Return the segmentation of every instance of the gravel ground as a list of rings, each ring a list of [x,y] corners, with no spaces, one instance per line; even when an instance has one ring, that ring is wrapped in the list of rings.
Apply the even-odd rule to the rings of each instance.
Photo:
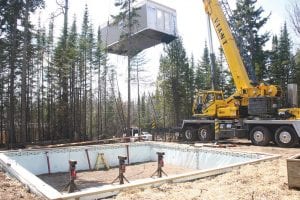
[[[164,199],[173,200],[244,200],[300,200],[300,191],[298,190],[288,189],[287,180],[287,176],[286,159],[291,156],[300,153],[300,148],[285,149],[272,146],[264,147],[260,147],[250,146],[249,142],[245,140],[233,141],[238,146],[227,148],[239,151],[260,152],[278,154],[283,157],[272,161],[268,161],[253,165],[245,165],[231,172],[221,175],[202,179],[191,182],[179,183],[172,183],[164,184],[158,187],[148,187],[129,190],[122,192],[113,199],[122,200],[134,200],[138,199],[151,200],[160,200]],[[4,173],[0,172],[0,199],[7,200],[13,199],[36,200],[43,199],[30,193],[16,180],[8,178]],[[115,178],[115,174],[111,178]],[[126,177],[130,180],[132,178]],[[154,170],[148,170],[152,172]]]
[[[90,187],[94,187],[109,184],[111,184],[114,180],[119,174],[119,168],[113,168],[107,171],[99,170],[101,171],[87,171],[77,172],[77,177],[75,183],[79,189],[84,189]],[[148,178],[156,171],[157,167],[157,162],[149,162],[145,163],[126,166],[126,171],[124,175],[129,181],[134,180]],[[38,176],[44,181],[58,190],[58,191],[62,191],[62,190],[69,180],[69,173],[59,173],[50,175],[47,174]],[[190,172],[194,170],[187,169],[177,166],[166,164],[163,168],[164,172],[168,175],[180,174],[186,172]],[[118,185],[118,180],[116,182]],[[124,181],[126,184],[125,180]]]
[[[44,198],[39,197],[34,194],[30,193],[30,191],[24,187],[21,183],[16,180],[17,179],[9,178],[4,172],[0,172],[0,200],[17,200],[21,199],[22,200],[41,200]]]
[[[169,199],[176,200],[240,200],[300,200],[300,190],[288,190],[287,178],[286,158],[300,153],[300,148],[286,149],[271,146],[265,147],[260,147],[252,146],[246,141],[242,141],[242,144],[238,143],[237,147],[230,147],[229,149],[241,151],[258,152],[263,152],[267,153],[278,154],[283,157],[272,161],[268,161],[252,165],[245,165],[234,171],[221,175],[202,179],[191,182],[172,184],[168,183],[155,188],[151,187],[136,189],[120,193],[115,199],[122,200],[132,200],[136,199],[153,200]]]

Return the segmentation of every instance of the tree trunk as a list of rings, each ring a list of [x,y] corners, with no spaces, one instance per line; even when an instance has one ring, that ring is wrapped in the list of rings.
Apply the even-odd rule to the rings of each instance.
[[[107,67],[108,69],[107,64],[107,60],[105,60],[104,69],[104,78],[103,76],[104,82],[104,130],[103,128],[104,134],[107,134],[107,71],[108,71]]]
[[[136,73],[137,77],[137,88],[138,102],[138,106],[137,104],[138,110],[137,108],[138,112],[138,126],[139,132],[140,134],[141,126],[141,122],[140,107],[140,90],[139,75],[139,64],[138,62],[136,67],[137,67],[136,71],[137,69],[137,75]]]
[[[4,137],[5,139],[4,133],[7,131],[4,131],[4,83],[3,68],[0,68],[0,82],[1,80],[0,85],[0,143],[3,144],[1,143],[5,144],[4,141]]]
[[[127,130],[128,132],[131,126],[131,64],[130,66],[131,59],[129,55],[128,56],[128,102],[127,109],[128,107],[127,112]]]
[[[35,142],[40,140],[41,130],[41,111],[40,106],[41,108],[40,103],[41,105],[40,100],[40,66],[37,66],[37,126],[38,124],[37,131],[37,136],[35,136],[34,141]],[[39,53],[41,52],[38,52],[38,60],[39,58]],[[39,61],[38,62],[39,64]]]
[[[90,95],[90,99],[89,106],[90,106],[89,110],[90,114],[89,112],[89,119],[90,117],[89,122],[90,122],[89,126],[91,127],[89,127],[90,131],[89,129],[90,140],[93,140],[93,99],[92,80],[93,79],[92,72],[92,64],[90,64],[90,75],[89,73],[90,78],[89,83],[90,81],[89,85],[90,83],[90,92],[89,90]]]
[[[8,126],[9,132],[9,147],[11,148],[15,145],[16,141],[15,128],[15,95],[14,91],[15,87],[15,71],[16,65],[15,67],[17,48],[17,16],[18,18],[17,14],[13,15],[13,23],[11,29],[10,42],[9,63],[10,70],[9,81],[9,103],[8,116],[9,122]]]
[[[97,118],[97,130],[98,140],[101,132],[102,135],[102,97],[101,80],[101,65],[99,61],[98,68],[98,101]]]
[[[43,82],[44,84],[44,80],[43,77],[44,73],[43,64],[42,66],[42,75],[41,73],[42,78],[41,95],[42,95],[41,100],[41,124],[42,128],[41,126],[42,131],[41,129],[42,132],[40,140],[41,139],[43,142],[45,139],[45,130],[44,123],[45,125],[44,120],[44,86]]]
[[[84,89],[83,93],[84,91],[83,104],[83,116],[82,118],[83,122],[83,126],[84,140],[86,140],[87,130],[87,55],[86,55],[87,53],[85,48],[84,57]]]
[[[131,43],[132,25],[131,8],[131,0],[128,0],[128,23],[129,21],[128,30],[128,102],[127,119],[127,130],[128,132],[131,126],[131,58],[132,50]]]
[[[24,37],[23,56],[22,68],[21,77],[21,122],[20,137],[21,141],[20,141],[24,146],[26,142],[27,129],[26,108],[27,102],[26,104],[27,98],[26,100],[27,92],[27,71],[29,63],[28,56],[30,38],[29,33],[29,4],[27,0],[25,6],[24,26]]]
[[[68,105],[69,107],[68,100],[69,95],[68,88],[68,62],[66,58],[67,43],[68,31],[68,8],[69,10],[68,4],[68,0],[65,0],[64,13],[64,19],[63,36],[63,40],[62,44],[63,48],[63,56],[62,54],[63,60],[62,65],[63,69],[62,74],[63,74],[62,79],[62,83],[61,87],[62,87],[61,107],[62,117],[61,121],[62,127],[61,129],[62,133],[61,133],[64,138],[69,138],[69,111]]]

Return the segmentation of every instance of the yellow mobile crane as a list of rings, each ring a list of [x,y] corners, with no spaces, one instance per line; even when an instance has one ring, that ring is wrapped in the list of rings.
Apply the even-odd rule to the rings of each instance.
[[[245,137],[251,140],[254,145],[265,146],[272,140],[282,147],[292,147],[299,143],[300,133],[300,108],[280,108],[280,98],[282,94],[281,88],[275,85],[259,84],[254,83],[250,80],[238,47],[220,3],[218,0],[203,0],[205,10],[214,27],[223,50],[236,87],[236,92],[228,98],[224,99],[222,91],[201,91],[197,93],[193,108],[193,119],[187,120],[183,120],[182,129],[183,138],[188,141],[196,140],[205,141],[209,141],[220,138]],[[218,133],[215,133],[215,128]]]

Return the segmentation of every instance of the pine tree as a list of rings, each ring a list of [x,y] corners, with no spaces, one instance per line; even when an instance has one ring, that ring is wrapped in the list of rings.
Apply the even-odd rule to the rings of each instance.
[[[121,113],[121,112],[119,109],[119,105],[117,101],[116,100],[116,71],[112,68],[111,68],[108,73],[108,77],[110,84],[110,88],[107,95],[108,95],[107,102],[107,130],[105,133],[111,136],[115,135],[116,133],[120,131],[124,128],[122,124]]]
[[[1,87],[1,104],[2,108],[1,113],[1,128],[3,131],[4,123],[9,133],[9,142],[11,147],[20,142],[24,146],[27,140],[27,127],[28,117],[27,113],[28,103],[27,101],[29,84],[28,83],[28,76],[33,54],[33,46],[31,41],[32,35],[32,25],[29,19],[31,14],[38,8],[43,7],[44,3],[44,0],[24,1],[15,1],[10,0],[6,1],[1,1],[0,6],[0,42],[1,48],[0,52],[1,74]]]
[[[104,52],[104,48],[102,42],[102,37],[100,29],[100,25],[98,28],[97,37],[97,41],[95,55],[95,63],[97,70],[97,81],[98,85],[97,96],[97,120],[96,127],[98,138],[102,134],[103,130],[102,121],[102,102],[103,98],[102,89],[102,67],[106,62],[107,58],[106,57],[106,53]]]
[[[293,75],[295,71],[294,68],[295,67],[292,60],[292,55],[291,51],[292,47],[291,41],[289,37],[289,33],[288,32],[286,22],[282,27],[281,31],[278,44],[278,53],[280,65],[280,74],[278,82],[281,87],[283,91],[287,91],[287,85],[288,83],[292,83],[293,79]],[[287,102],[287,97],[285,97],[285,101],[283,102]],[[288,94],[284,94],[285,96]]]
[[[123,26],[126,31],[122,34],[120,39],[123,39],[128,41],[128,49],[127,53],[128,59],[128,68],[127,72],[128,72],[127,76],[128,86],[128,100],[127,105],[128,103],[127,116],[127,127],[128,131],[131,125],[131,58],[137,53],[132,47],[131,42],[132,44],[131,38],[133,31],[135,25],[137,25],[137,16],[138,18],[137,10],[140,8],[136,8],[131,5],[137,1],[135,0],[127,0],[123,1],[120,1],[116,3],[115,2],[115,6],[120,8],[120,11],[118,15],[112,16],[114,21],[113,23],[115,24],[122,23]]]
[[[279,85],[281,73],[281,65],[279,57],[279,43],[277,35],[274,35],[272,38],[272,49],[270,50],[269,61],[269,79],[269,83],[274,84],[275,84]]]
[[[238,32],[241,38],[243,38],[243,42],[247,52],[250,56],[252,68],[254,68],[258,81],[262,81],[265,77],[264,75],[266,71],[266,53],[263,49],[264,46],[269,39],[269,33],[265,32],[261,34],[260,33],[261,28],[265,25],[269,17],[261,17],[264,12],[263,7],[256,8],[256,4],[257,0],[237,0],[236,5],[236,9],[234,12],[233,17],[236,23]],[[252,76],[250,73],[251,69],[247,69],[248,74],[251,79]]]
[[[68,28],[68,0],[66,0],[63,7],[64,11],[64,23],[61,36],[59,39],[58,44],[55,49],[54,62],[55,67],[58,78],[58,83],[59,93],[58,100],[57,117],[57,121],[59,137],[64,138],[70,138],[69,125],[69,81],[70,67],[67,58],[67,50]]]
[[[6,87],[7,85],[7,76],[5,72],[7,71],[7,65],[6,61],[7,53],[7,44],[4,38],[0,37],[0,47],[1,45],[0,52],[0,65],[3,67],[0,67],[0,132],[2,133],[6,133],[7,132],[6,125],[7,118],[6,115],[6,105],[5,105],[7,101],[6,99],[7,95]],[[4,139],[2,134],[0,136],[0,140],[4,145]],[[0,8],[0,16],[2,12],[2,5]],[[2,34],[2,25],[1,26],[1,31],[0,31]],[[1,33],[0,35],[1,37]]]
[[[145,91],[142,95],[141,99],[140,103],[141,102],[140,110],[141,114],[141,119],[142,117],[141,122],[141,126],[139,126],[143,129],[145,129],[147,127],[146,123],[147,125],[146,116],[146,96]]]
[[[20,54],[20,48],[19,43],[21,35],[18,29],[18,21],[21,17],[23,2],[11,0],[7,2],[7,6],[5,10],[6,17],[3,21],[7,24],[6,30],[8,47],[7,50],[8,52],[7,65],[9,69],[9,75],[8,102],[9,102],[7,111],[8,119],[8,123],[9,141],[10,147],[16,144],[16,129],[15,125],[16,103],[17,103],[16,98],[15,90],[16,84],[16,72],[18,64],[18,59],[17,59]]]
[[[211,71],[209,55],[209,52],[206,41],[205,44],[202,57],[200,62],[197,67],[196,71],[195,80],[195,86],[198,91],[203,90],[207,90],[211,89]]]
[[[25,144],[26,140],[27,130],[26,107],[27,99],[26,101],[27,89],[26,91],[27,85],[27,73],[29,62],[29,55],[28,57],[29,51],[30,36],[29,27],[29,3],[30,2],[26,1],[25,6],[25,12],[24,23],[25,27],[24,32],[24,37],[23,58],[22,66],[21,81],[21,130],[25,131],[21,134],[21,143]]]
[[[36,37],[37,43],[35,49],[36,54],[35,57],[36,63],[35,61],[36,72],[35,70],[36,76],[36,86],[37,106],[37,112],[36,110],[37,116],[37,131],[38,133],[35,139],[38,141],[44,139],[44,125],[43,127],[44,121],[44,64],[45,50],[44,52],[46,42],[45,29],[41,27],[39,22],[39,24]]]
[[[166,58],[165,58],[161,55],[160,59],[159,74],[156,83],[155,100],[160,103],[158,105],[157,103],[157,108],[160,112],[162,117],[162,123],[165,128],[167,124],[168,125],[172,124],[171,119],[172,121],[172,108],[170,100],[171,99],[170,92],[170,86],[167,75],[168,73],[168,62]],[[151,118],[150,115],[149,115],[146,121],[150,123],[150,124],[147,126],[151,128]],[[145,98],[146,100],[146,96],[145,94]]]
[[[188,98],[186,103],[187,105],[186,109],[188,118],[190,118],[192,115],[192,110],[194,102],[195,86],[195,66],[196,68],[195,62],[193,54],[190,59],[190,62],[189,67],[190,65],[187,76],[188,82],[186,92],[187,90],[187,96]]]
[[[115,6],[119,8],[120,10],[120,12],[116,15],[114,15],[112,16],[113,20],[113,24],[117,24],[121,23],[123,28],[124,28],[124,32],[121,34],[121,38],[119,39],[129,39],[132,33],[133,33],[133,29],[138,25],[138,21],[137,18],[139,15],[138,16],[138,11],[140,8],[135,7],[132,5],[138,1],[136,0],[123,0],[125,1],[120,1],[115,3]],[[133,49],[128,49],[128,51],[132,51],[133,52],[128,52],[128,55],[132,56],[136,54]]]
[[[132,81],[136,82],[137,88],[137,115],[133,115],[136,116],[137,116],[138,126],[140,129],[141,125],[141,102],[140,91],[140,87],[143,83],[143,85],[147,84],[147,77],[144,75],[145,71],[144,67],[147,62],[147,61],[145,58],[145,54],[142,52],[133,57],[131,61],[132,71],[136,72],[135,73],[135,75],[133,75],[133,77]]]
[[[94,36],[93,31],[92,24],[90,24],[88,32],[88,61],[89,65],[87,70],[89,71],[89,137],[92,141],[93,135],[93,84],[94,58],[94,51],[95,47],[94,40]]]
[[[54,27],[54,22],[53,17],[52,17],[49,23],[48,33],[46,41],[46,47],[47,67],[46,72],[47,86],[46,91],[47,89],[47,112],[46,119],[48,127],[46,136],[47,135],[46,139],[51,139],[51,143],[55,142],[54,141],[55,126],[54,119],[55,119],[54,114],[54,98],[55,94],[54,83],[54,67],[53,63],[54,57],[54,37],[53,33]]]
[[[296,68],[296,64],[293,58],[292,51],[291,53],[292,48],[292,44],[288,32],[286,22],[282,27],[279,38],[275,35],[272,39],[272,50],[270,51],[269,62],[269,75],[270,83],[281,86],[282,91],[287,91],[287,84],[296,82],[297,72]],[[284,105],[287,101],[287,94],[283,92],[283,99]],[[289,105],[285,105],[283,106],[287,106]]]
[[[67,41],[67,54],[68,62],[70,66],[70,73],[69,77],[70,81],[70,107],[69,105],[70,111],[69,109],[70,117],[70,134],[71,132],[70,138],[73,139],[76,137],[76,133],[79,132],[78,127],[78,122],[79,124],[77,112],[78,112],[78,100],[79,102],[78,95],[78,83],[79,81],[77,76],[78,72],[77,70],[78,56],[78,38],[76,21],[75,16],[74,18]]]
[[[161,57],[160,62],[160,68],[159,75],[158,79],[159,83],[158,87],[162,88],[164,92],[164,97],[166,102],[170,103],[170,107],[166,113],[170,113],[170,116],[172,125],[178,125],[181,119],[185,117],[183,113],[186,113],[186,107],[183,106],[190,102],[185,102],[188,92],[186,86],[188,82],[186,74],[190,72],[188,60],[185,50],[183,46],[181,38],[175,40],[166,46],[165,45],[164,51],[166,56]]]
[[[79,67],[80,73],[79,71],[80,81],[80,91],[81,99],[80,118],[81,126],[80,131],[79,133],[81,138],[83,137],[84,141],[86,139],[87,127],[87,79],[88,59],[88,49],[89,45],[88,40],[89,18],[87,5],[86,5],[81,29],[81,33],[79,41]]]

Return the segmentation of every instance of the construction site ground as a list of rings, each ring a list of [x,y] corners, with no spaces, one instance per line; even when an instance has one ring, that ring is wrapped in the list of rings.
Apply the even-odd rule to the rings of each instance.
[[[97,171],[82,171],[77,173],[76,184],[79,189],[83,189],[91,187],[95,187],[104,185],[108,184],[112,184],[113,182],[119,174],[119,167],[109,169],[108,171],[101,170]],[[126,170],[124,174],[125,178],[130,181],[140,179],[148,178],[152,176],[155,178],[157,174],[156,172],[157,166],[157,162],[149,162],[145,163],[141,163],[126,166]],[[41,179],[59,191],[62,191],[64,187],[68,182],[70,178],[69,177],[69,173],[57,173],[49,175],[47,174],[39,176]],[[193,171],[194,170],[184,168],[177,166],[166,164],[163,169],[168,175],[172,175],[184,173]],[[119,184],[119,178],[114,183]],[[126,183],[126,180],[123,181]]]
[[[286,159],[292,156],[300,153],[300,147],[287,149],[277,147],[273,144],[266,147],[262,147],[252,146],[248,140],[231,140],[226,144],[234,144],[236,147],[229,147],[225,148],[239,151],[258,152],[262,152],[281,155],[281,158],[272,161],[268,161],[256,164],[246,165],[232,171],[228,173],[212,177],[209,177],[190,182],[178,183],[170,183],[164,184],[158,187],[153,187],[137,188],[121,192],[117,196],[112,198],[122,200],[136,199],[159,200],[163,199],[194,200],[200,199],[207,200],[294,200],[300,200],[300,190],[290,189],[288,187],[287,174]],[[43,199],[32,194],[29,190],[17,181],[6,176],[4,172],[0,172],[0,199],[23,199],[27,200],[32,199]],[[148,164],[155,165],[155,161]],[[142,163],[139,167],[143,167]],[[115,178],[115,174],[111,179]],[[167,172],[167,168],[164,170]]]

